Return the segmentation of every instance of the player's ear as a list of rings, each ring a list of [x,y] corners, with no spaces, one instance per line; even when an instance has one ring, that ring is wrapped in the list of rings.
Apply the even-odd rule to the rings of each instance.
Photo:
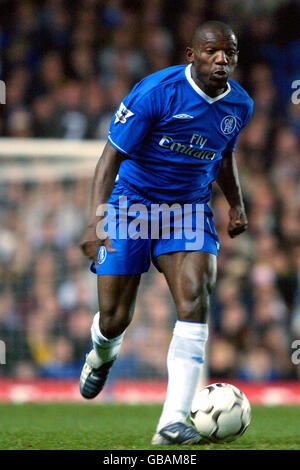
[[[191,63],[192,62],[194,61],[194,49],[191,47],[186,47],[186,55],[187,61]]]

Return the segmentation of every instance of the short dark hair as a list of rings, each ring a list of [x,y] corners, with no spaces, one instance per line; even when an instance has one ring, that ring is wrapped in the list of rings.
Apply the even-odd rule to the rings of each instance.
[[[236,37],[235,33],[229,25],[220,21],[210,20],[209,20],[200,25],[195,31],[193,35],[192,41],[193,43],[194,44],[198,42],[199,38],[204,31],[209,30],[220,32],[227,35],[234,35],[236,39]]]

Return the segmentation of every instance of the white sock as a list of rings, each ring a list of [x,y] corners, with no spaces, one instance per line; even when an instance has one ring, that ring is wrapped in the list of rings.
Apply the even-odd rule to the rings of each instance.
[[[180,421],[185,421],[190,411],[191,404],[199,381],[200,375],[204,360],[205,346],[208,336],[208,325],[203,323],[195,323],[177,320],[168,352],[167,362],[168,372],[168,385],[166,398],[161,416],[156,430],[158,430],[170,423]]]
[[[117,357],[119,354],[121,348],[122,342],[125,332],[115,338],[109,339],[104,336],[101,332],[99,326],[99,322],[100,314],[98,311],[94,317],[91,329],[91,334],[93,345],[93,347],[96,352],[98,357],[101,359],[102,363],[108,362]]]

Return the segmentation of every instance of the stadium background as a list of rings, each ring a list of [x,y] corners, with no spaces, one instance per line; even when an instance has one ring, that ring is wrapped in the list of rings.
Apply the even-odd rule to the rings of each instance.
[[[292,81],[300,79],[300,0],[232,0],[216,1],[146,0],[24,1],[1,1],[0,60],[1,79],[6,83],[6,104],[1,106],[0,130],[3,138],[24,139],[53,138],[67,140],[87,140],[101,141],[106,138],[110,120],[117,106],[136,81],[148,74],[165,67],[185,62],[184,51],[196,26],[207,19],[218,19],[230,24],[239,36],[239,66],[233,78],[240,82],[255,100],[254,117],[241,135],[236,153],[249,221],[249,231],[232,241],[226,233],[228,205],[215,185],[212,193],[216,227],[221,241],[217,287],[213,296],[211,308],[208,377],[231,381],[261,382],[298,381],[300,374],[300,366],[291,362],[292,342],[300,338],[300,153],[300,106],[292,103]],[[87,216],[87,201],[91,180],[86,175],[30,182],[22,180],[20,167],[16,181],[0,179],[0,339],[6,342],[6,365],[0,365],[0,390],[9,380],[68,379],[72,383],[78,378],[85,354],[90,349],[90,329],[92,316],[97,310],[95,277],[89,273],[89,263],[80,252],[78,244]],[[144,384],[166,379],[166,355],[175,318],[174,308],[163,276],[153,269],[142,280],[133,322],[127,332],[121,355],[111,371],[110,386],[120,380],[142,380]]]

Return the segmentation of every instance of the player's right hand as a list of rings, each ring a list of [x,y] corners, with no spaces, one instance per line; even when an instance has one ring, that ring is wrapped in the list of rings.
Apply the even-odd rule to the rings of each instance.
[[[117,251],[112,247],[109,238],[101,239],[97,237],[96,230],[96,225],[88,225],[86,228],[79,245],[85,256],[96,262],[98,261],[98,250],[99,246],[105,246],[108,252],[113,252]]]

